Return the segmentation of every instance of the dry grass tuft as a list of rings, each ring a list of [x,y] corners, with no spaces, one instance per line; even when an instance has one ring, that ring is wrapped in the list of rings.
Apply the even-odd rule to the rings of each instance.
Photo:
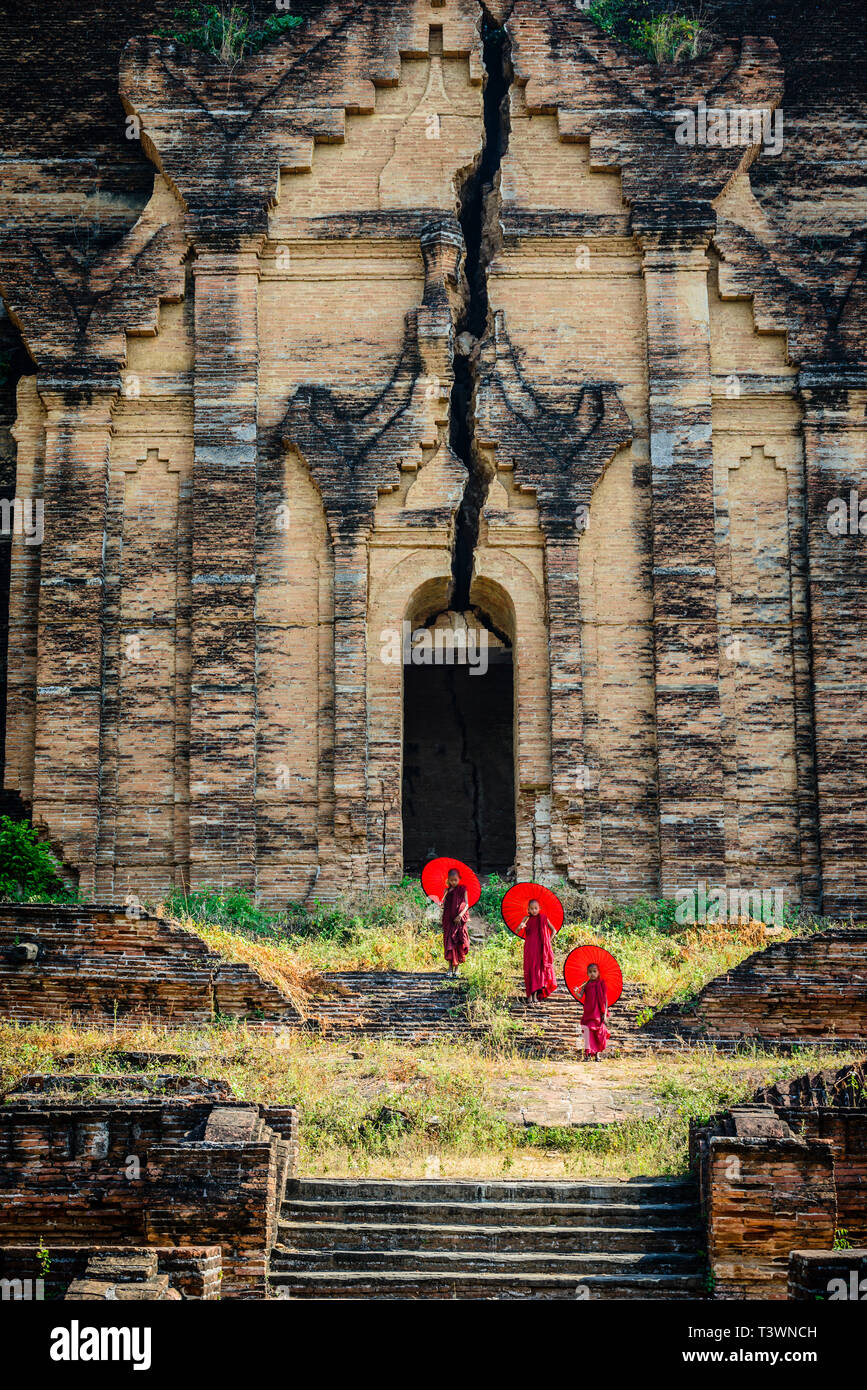
[[[166,919],[197,935],[214,951],[233,963],[247,965],[272,984],[290,1001],[302,1017],[306,1017],[311,997],[340,991],[341,987],[326,981],[320,973],[302,962],[296,953],[283,943],[265,940],[255,940],[214,924],[174,915]]]

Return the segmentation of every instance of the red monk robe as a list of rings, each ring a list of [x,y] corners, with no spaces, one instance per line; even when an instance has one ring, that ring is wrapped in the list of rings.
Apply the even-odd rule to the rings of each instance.
[[[469,914],[468,891],[464,884],[459,883],[445,893],[442,904],[442,923],[445,958],[454,968],[464,962],[469,950],[469,935],[468,922]]]
[[[585,1052],[594,1055],[605,1050],[610,1034],[605,1022],[608,1006],[607,988],[603,979],[599,977],[587,981],[583,988],[583,1011],[581,1021],[583,1031]]]
[[[553,929],[546,915],[541,911],[537,914],[528,916],[523,928],[517,933],[524,939],[523,965],[526,995],[528,999],[538,993],[543,1000],[557,989],[552,943]]]

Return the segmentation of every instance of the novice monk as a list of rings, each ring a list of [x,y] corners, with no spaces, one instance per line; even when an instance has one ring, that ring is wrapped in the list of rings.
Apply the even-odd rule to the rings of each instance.
[[[605,1050],[610,1034],[607,1027],[608,1019],[608,998],[606,985],[600,974],[598,966],[591,962],[588,966],[588,979],[578,992],[578,999],[583,1002],[582,1022],[584,1043],[584,1061],[598,1060],[598,1054]]]
[[[526,996],[529,1003],[541,1002],[557,989],[552,943],[553,929],[547,917],[541,910],[538,900],[532,898],[528,904],[528,913],[518,929],[518,935],[524,939],[524,949],[523,964]]]
[[[442,902],[442,922],[445,957],[449,965],[448,974],[456,977],[459,965],[466,959],[469,947],[469,934],[468,925],[469,911],[468,894],[466,886],[460,882],[460,877],[457,869],[450,869],[447,878],[447,889]]]

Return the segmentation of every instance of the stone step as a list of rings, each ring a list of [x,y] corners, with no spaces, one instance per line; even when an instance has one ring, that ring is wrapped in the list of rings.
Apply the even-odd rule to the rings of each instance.
[[[703,1274],[635,1273],[625,1275],[586,1274],[579,1280],[575,1275],[526,1273],[508,1278],[502,1274],[425,1272],[415,1273],[310,1271],[303,1273],[289,1273],[271,1282],[275,1297],[297,1299],[343,1299],[408,1300],[425,1298],[478,1300],[529,1299],[568,1300],[601,1298],[610,1299],[693,1299],[701,1296],[704,1288]]]
[[[326,1222],[333,1225],[372,1224],[454,1226],[522,1226],[537,1229],[547,1227],[585,1227],[589,1225],[642,1228],[691,1225],[695,1215],[694,1204],[665,1203],[658,1206],[567,1202],[542,1204],[538,1201],[498,1203],[351,1201],[284,1202],[281,1219],[294,1224]]]
[[[395,1251],[517,1253],[552,1255],[586,1253],[694,1253],[700,1240],[700,1227],[696,1224],[662,1227],[627,1225],[622,1227],[591,1224],[589,1218],[587,1226],[451,1225],[396,1223],[363,1223],[351,1225],[321,1221],[280,1221],[278,1235],[281,1254],[348,1251],[360,1253]]]
[[[322,1178],[293,1178],[286,1184],[286,1203],[319,1201],[386,1202],[392,1205],[415,1202],[469,1203],[479,1206],[514,1202],[537,1205],[541,1203],[618,1204],[631,1208],[645,1203],[655,1207],[672,1203],[690,1204],[698,1201],[695,1183],[686,1178],[674,1177],[648,1178],[602,1182],[593,1179],[511,1180],[489,1180],[436,1178],[380,1179]]]
[[[483,1040],[490,1035],[485,1027],[473,1024],[467,1014],[466,990],[462,981],[450,982],[444,972],[369,972],[347,971],[328,973],[327,978],[339,991],[312,1001],[310,1024],[326,1033],[336,1032],[355,1037],[363,1034],[421,1045],[449,1037],[473,1036]],[[539,1056],[573,1054],[581,1048],[580,1009],[563,986],[541,1006],[529,1006],[521,991],[521,982],[516,976],[515,993],[509,1006],[516,1028],[513,1040],[521,1052]],[[611,1014],[612,1051],[645,1051],[651,1044],[639,1028],[636,1019],[643,1002],[642,990],[629,984]],[[668,1045],[667,1039],[656,1037],[652,1045],[659,1051]],[[679,1049],[689,1044],[675,1039]]]
[[[614,1182],[584,1180],[360,1179],[324,1178],[297,1179],[289,1182],[270,1264],[271,1286],[277,1297],[408,1299],[424,1297],[451,1299],[687,1297],[704,1289],[704,1265],[695,1184],[677,1177]]]
[[[696,1252],[581,1252],[568,1254],[532,1251],[421,1250],[416,1249],[374,1250],[335,1249],[331,1250],[293,1250],[280,1246],[273,1251],[271,1259],[271,1278],[277,1280],[284,1274],[342,1271],[356,1273],[441,1272],[499,1274],[506,1280],[526,1274],[572,1275],[580,1281],[584,1275],[628,1276],[635,1273],[678,1274],[682,1277],[699,1275],[704,1267]]]

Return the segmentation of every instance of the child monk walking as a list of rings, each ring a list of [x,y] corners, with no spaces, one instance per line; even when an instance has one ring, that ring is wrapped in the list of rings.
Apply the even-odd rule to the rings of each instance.
[[[526,995],[528,1003],[539,1003],[557,989],[552,942],[554,929],[545,913],[541,911],[538,899],[531,899],[528,903],[528,913],[518,929],[517,934],[524,939],[523,965]]]
[[[457,976],[459,966],[466,958],[469,948],[469,904],[467,887],[461,883],[458,871],[453,868],[448,871],[447,882],[447,889],[442,902],[442,923],[445,959],[448,963],[448,972],[450,976]]]
[[[608,997],[606,983],[601,977],[598,965],[591,962],[588,966],[588,979],[579,989],[577,997],[583,1004],[581,1023],[583,1028],[584,1050],[584,1061],[592,1060],[597,1061],[599,1054],[605,1050],[610,1034],[607,1026],[608,1020]]]

